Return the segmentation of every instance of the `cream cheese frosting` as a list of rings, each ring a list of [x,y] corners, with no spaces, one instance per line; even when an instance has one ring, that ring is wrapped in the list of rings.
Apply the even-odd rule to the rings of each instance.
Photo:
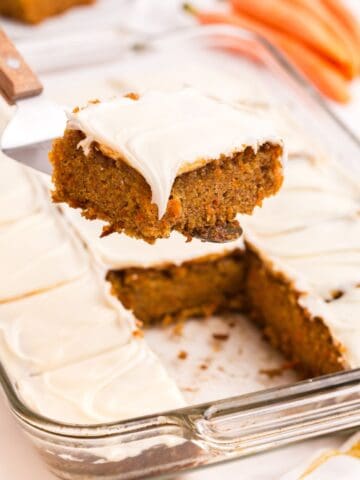
[[[337,165],[308,157],[297,157],[288,162],[284,185],[280,193],[265,204],[262,209],[257,209],[253,216],[241,218],[246,240],[254,246],[264,260],[271,261],[273,268],[284,273],[294,282],[294,286],[301,292],[298,302],[312,314],[320,316],[329,328],[334,338],[342,344],[346,360],[353,367],[360,367],[360,329],[358,323],[360,308],[360,182],[347,176],[347,172]]]
[[[152,189],[152,201],[158,206],[159,219],[164,215],[175,178],[182,173],[197,168],[205,163],[233,153],[243,151],[248,145],[256,152],[261,145],[268,142],[282,145],[282,140],[268,121],[257,112],[234,107],[219,100],[209,97],[189,87],[175,92],[148,91],[137,100],[121,97],[99,103],[90,104],[86,107],[68,114],[69,120],[68,127],[82,131],[87,137],[78,145],[86,152],[93,141],[97,142],[106,155],[124,160],[142,175]]]
[[[39,185],[34,178],[28,173],[26,168],[21,166],[16,162],[8,158],[0,152],[0,226],[10,223],[34,213],[40,209],[40,196]]]
[[[327,304],[328,309],[330,310],[331,316],[329,324],[336,336],[346,348],[346,353],[350,366],[351,364],[354,368],[360,366],[360,330],[359,326],[360,310],[360,284],[354,288],[348,288],[344,294],[339,298]]]
[[[77,278],[83,274],[88,266],[88,257],[85,253],[80,241],[75,235],[71,226],[63,218],[57,210],[49,205],[40,177],[15,162],[5,157],[0,161],[0,263],[1,267],[0,286],[0,304],[4,302],[57,286]]]
[[[0,211],[0,360],[22,399],[29,408],[54,420],[82,424],[116,420],[164,411],[184,405],[182,395],[155,354],[149,349],[144,340],[134,335],[137,331],[136,320],[108,291],[104,280],[95,267],[91,256],[68,221],[46,201],[36,175],[28,174],[14,164],[0,163],[0,177],[5,183],[4,192],[0,191],[4,212]],[[11,183],[14,196],[4,179]],[[9,216],[7,210],[14,213]]]
[[[80,424],[89,424],[116,421],[185,406],[184,400],[174,381],[170,378],[157,356],[151,351],[143,339],[135,336],[136,327],[135,318],[104,290],[104,282],[90,269],[83,277],[73,282],[46,292],[0,306],[0,351],[1,361],[27,406],[42,415],[60,422]]]
[[[88,259],[81,244],[61,217],[54,211],[47,211],[43,210],[0,229],[0,263],[1,267],[0,286],[0,303],[55,287],[79,277],[84,273],[88,265]],[[22,246],[18,245],[21,238]]]
[[[153,246],[143,242],[139,245],[139,241],[124,234],[118,234],[110,235],[104,238],[100,238],[100,234],[102,230],[103,223],[99,221],[92,221],[90,222],[83,218],[79,212],[66,206],[62,206],[63,212],[86,243],[99,264],[108,269],[118,269],[134,267],[147,268],[169,264],[179,265],[184,262],[193,260],[204,256],[213,255],[222,255],[232,251],[236,248],[240,249],[244,249],[244,243],[242,238],[225,244],[206,243],[193,238],[191,242],[187,242],[184,236],[176,232],[172,232],[168,239],[159,239]]]
[[[108,352],[62,368],[36,376],[24,378],[18,382],[19,392],[33,410],[38,411],[44,416],[66,423],[89,424],[111,422],[168,410],[186,405],[176,385],[168,376],[164,368],[158,359],[141,338],[133,340]]]
[[[90,270],[79,279],[58,288],[13,302],[0,305],[0,323],[1,359],[6,369],[17,378],[19,374],[25,373],[31,375],[53,370],[62,366],[93,356],[129,342],[131,338],[131,333],[134,328],[134,320],[131,314],[124,309],[103,291],[104,285],[97,279],[95,274]]]
[[[286,139],[286,146],[289,156],[300,155],[312,156],[321,152],[321,146],[314,143],[314,139],[306,134],[303,127],[291,113],[288,107],[278,102],[264,82],[248,70],[248,63],[234,62],[232,58],[213,52],[210,59],[207,52],[198,51],[192,52],[191,59],[187,54],[184,59],[179,51],[180,58],[177,57],[177,69],[172,66],[167,53],[161,54],[157,51],[155,62],[150,54],[137,60],[132,59],[128,64],[124,59],[121,70],[112,75],[108,82],[118,92],[126,93],[130,91],[142,95],[148,91],[155,90],[174,92],[184,88],[193,88],[204,94],[231,104],[244,110],[257,111],[273,125],[282,138]],[[311,144],[311,153],[308,149]]]

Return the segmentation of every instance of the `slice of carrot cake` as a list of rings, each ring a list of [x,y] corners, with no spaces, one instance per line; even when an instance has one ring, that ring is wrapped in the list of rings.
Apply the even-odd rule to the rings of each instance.
[[[70,206],[81,209],[86,218],[104,220],[107,224],[103,231],[104,235],[115,231],[146,240],[152,244],[157,238],[168,237],[173,229],[190,237],[220,242],[236,239],[242,232],[235,218],[237,213],[251,214],[255,206],[260,205],[265,197],[275,194],[281,186],[284,151],[282,141],[269,123],[258,113],[234,107],[188,88],[174,92],[149,91],[139,98],[130,95],[105,102],[91,104],[70,114],[68,126],[63,138],[55,141],[50,157],[54,169],[53,178],[55,188],[53,199],[57,202],[67,202]]]
[[[201,317],[216,313],[242,310],[244,306],[244,285],[245,279],[244,244],[242,239],[225,244],[204,243],[197,239],[187,243],[183,236],[173,231],[169,239],[159,239],[153,246],[122,234],[109,236],[105,238],[98,237],[104,222],[87,222],[77,211],[64,207],[64,212],[87,244],[94,256],[105,271],[106,278],[111,284],[113,293],[125,306],[133,311],[136,317],[147,325],[161,322],[168,323],[175,320],[183,320],[190,317]]]
[[[19,20],[26,23],[35,24],[40,22],[48,17],[59,14],[72,7],[80,5],[85,5],[93,3],[96,0],[0,0],[0,14],[6,16]]]
[[[298,157],[289,161],[284,187],[277,198],[270,199],[264,209],[260,209],[250,218],[243,219],[246,233],[247,261],[246,297],[251,315],[264,329],[266,335],[274,345],[284,352],[288,358],[308,375],[318,375],[360,365],[359,347],[360,341],[359,315],[360,311],[360,196],[359,183],[354,171],[353,178],[349,178],[348,172],[326,159]]]

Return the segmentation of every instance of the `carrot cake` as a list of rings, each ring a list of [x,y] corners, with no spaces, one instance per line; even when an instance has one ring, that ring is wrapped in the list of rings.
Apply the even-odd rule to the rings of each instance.
[[[26,23],[34,24],[38,23],[51,16],[59,14],[74,6],[92,4],[96,0],[0,0],[0,14],[6,16],[19,20]]]
[[[359,349],[360,331],[357,325],[360,309],[360,197],[359,184],[354,171],[354,179],[350,178],[345,170],[324,158],[309,158],[299,157],[290,160],[284,187],[277,199],[271,199],[263,210],[258,210],[253,217],[244,219],[247,247],[247,266],[246,295],[252,317],[262,326],[271,342],[308,375],[318,375],[360,365]]]
[[[189,243],[177,232],[151,246],[122,234],[99,238],[102,222],[88,222],[75,211],[63,205],[64,219],[35,201],[28,217],[9,215],[14,220],[3,223],[1,234],[32,239],[30,246],[49,238],[42,255],[34,254],[42,264],[38,276],[43,278],[36,289],[28,288],[5,295],[6,301],[0,305],[0,359],[16,383],[19,394],[30,402],[34,410],[61,420],[96,423],[101,419],[109,421],[174,408],[184,404],[180,392],[156,355],[152,353],[139,332],[135,318],[124,306],[128,307],[147,324],[232,309],[249,313],[273,344],[287,356],[291,364],[309,376],[332,372],[360,365],[358,346],[360,331],[357,324],[360,308],[360,261],[358,248],[360,244],[359,191],[358,183],[348,178],[341,168],[322,157],[292,155],[287,166],[287,175],[281,192],[251,216],[242,216],[240,220],[245,230],[245,244],[241,238],[226,244],[203,243],[197,240]],[[14,271],[8,265],[7,276],[13,274],[20,286],[31,284],[27,269],[13,261]],[[90,258],[77,264],[76,242],[71,240],[73,233],[88,248],[81,253]],[[14,255],[12,240],[3,243],[1,255]],[[106,275],[112,289],[121,302],[104,291]],[[54,279],[48,272],[54,268],[54,257],[60,277]],[[147,360],[155,374],[156,383],[144,367]],[[150,395],[140,396],[138,384],[145,385]],[[125,399],[127,409],[117,401],[115,406],[108,398]],[[131,398],[126,395],[129,375],[132,379]],[[104,379],[103,387],[93,390],[99,384],[96,372]],[[24,257],[36,279],[36,268]],[[55,223],[45,221],[48,210]],[[15,235],[11,232],[28,231],[29,224],[31,233]],[[33,188],[24,187],[32,199]],[[7,209],[17,209],[16,205],[8,204]],[[69,243],[63,239],[69,235]]]
[[[358,186],[340,167],[323,157],[304,156],[295,154],[289,159],[286,178],[281,192],[251,216],[242,216],[240,220],[244,228],[245,246],[239,240],[223,245],[212,245],[199,242],[181,243],[181,237],[171,237],[152,246],[139,245],[137,241],[120,234],[99,240],[100,223],[87,222],[73,212],[72,220],[96,257],[105,267],[114,294],[146,324],[197,315],[234,309],[246,312],[260,325],[271,342],[286,355],[293,365],[309,376],[322,374],[360,365],[358,350],[360,330],[355,327],[360,308],[360,258],[358,249],[360,244],[360,195]]]
[[[96,271],[91,257],[73,228],[60,212],[41,193],[43,186],[36,174],[28,174],[25,168],[3,159],[0,163],[0,180],[6,178],[12,182],[13,192],[6,188],[0,191],[0,258],[1,269],[0,288],[0,361],[18,394],[29,408],[53,420],[83,424],[120,420],[184,406],[182,395],[156,355],[152,352],[139,333],[134,316],[111,296],[104,280]],[[139,394],[146,391],[146,396]]]
[[[133,317],[107,294],[101,281],[93,271],[89,270],[78,280],[46,292],[0,306],[1,360],[11,378],[16,381],[16,386],[20,395],[31,409],[51,419],[66,423],[89,424],[121,420],[183,406],[184,401],[174,382],[169,377],[161,363],[142,338],[132,335],[136,327]],[[146,391],[146,398],[141,394]]]
[[[230,241],[240,236],[241,229],[235,217],[237,213],[251,214],[255,206],[261,205],[264,198],[276,193],[281,186],[284,152],[282,140],[267,121],[258,113],[234,107],[189,88],[174,92],[150,91],[139,97],[130,95],[104,102],[95,102],[82,109],[77,109],[71,113],[64,137],[55,141],[50,157],[53,166],[54,202],[66,202],[74,208],[81,208],[85,218],[105,220],[104,235],[114,232],[125,233],[152,243],[158,238],[168,237],[173,229],[190,238],[195,237],[216,242]]]

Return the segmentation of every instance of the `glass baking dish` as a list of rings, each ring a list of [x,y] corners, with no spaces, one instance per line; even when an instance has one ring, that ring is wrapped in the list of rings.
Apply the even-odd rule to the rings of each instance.
[[[0,380],[12,411],[53,473],[64,479],[138,479],[173,475],[183,471],[251,455],[293,442],[343,430],[353,429],[360,426],[360,369],[202,404],[182,409],[111,424],[84,426],[60,424],[30,411],[17,395],[16,389],[0,364]],[[51,40],[50,45],[27,40],[19,44],[19,48],[33,67],[38,70],[48,93],[62,103],[66,101],[63,91],[58,88],[60,70],[62,85],[80,82],[83,98],[77,92],[75,101],[79,103],[98,96],[100,91],[107,97],[128,87],[119,83],[116,73],[118,68],[130,76],[136,74],[140,62],[161,69],[165,64],[171,72],[167,82],[181,76],[180,56],[185,62],[198,54],[212,59],[211,68],[220,70],[227,68],[248,76],[249,80],[261,78],[272,98],[266,99],[291,111],[304,132],[313,142],[314,147],[333,156],[358,175],[359,171],[360,143],[352,134],[331,112],[327,105],[314,90],[271,45],[250,33],[225,26],[188,28],[173,34],[150,38],[136,34],[124,37],[124,33],[116,30],[97,32],[88,40],[88,33],[77,33],[75,40],[71,35]],[[231,51],[236,44],[255,52],[256,61],[235,55]],[[259,83],[249,104],[249,108],[263,103],[264,95]],[[61,48],[64,53],[49,61],[50,51]],[[90,85],[85,85],[89,74],[95,81]],[[243,97],[236,100],[249,102],[248,92]],[[149,74],[149,82],[158,81]]]

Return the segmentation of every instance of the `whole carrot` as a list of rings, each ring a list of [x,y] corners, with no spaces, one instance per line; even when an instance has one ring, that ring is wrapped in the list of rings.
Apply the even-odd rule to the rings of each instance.
[[[241,15],[236,13],[211,12],[199,10],[190,4],[186,3],[183,6],[184,9],[196,17],[201,24],[228,24],[249,30],[257,33],[266,37],[270,37],[277,34],[275,30],[245,15]]]
[[[327,28],[310,14],[302,9],[297,8],[295,3],[285,0],[231,0],[231,5],[236,12],[245,14],[269,26],[289,35],[293,38],[297,39],[332,60],[342,65],[347,65],[351,62],[347,50]]]
[[[191,6],[186,5],[186,10],[195,15],[199,22],[205,24],[228,24],[247,29],[263,36],[280,48],[299,69],[302,70],[309,79],[323,94],[336,101],[343,103],[349,101],[349,95],[347,83],[343,76],[330,64],[318,55],[299,43],[290,38],[285,34],[265,26],[261,23],[249,18],[244,15],[213,12],[206,12],[198,10]],[[234,38],[231,50],[242,52],[244,47],[238,48],[238,43]],[[228,41],[227,47],[229,50],[230,46]]]
[[[235,44],[233,37],[221,35],[215,37],[216,44],[215,47],[222,50],[226,50],[231,53],[237,53],[243,56],[247,57],[254,62],[259,63],[263,63],[264,51],[258,43],[254,41],[237,38]]]
[[[351,13],[347,9],[344,5],[341,0],[321,0],[322,2],[336,17],[346,27],[353,37],[354,41],[357,43],[357,47],[360,48],[360,27],[359,23]]]
[[[350,100],[350,96],[347,82],[337,69],[328,62],[312,51],[305,46],[297,42],[292,42],[287,39],[278,39],[278,45],[293,62],[318,89],[329,98],[340,103],[346,103]]]
[[[342,67],[345,75],[348,79],[352,79],[360,72],[360,49],[345,25],[327,8],[321,0],[292,0],[298,7],[306,10],[326,26],[326,28],[336,36],[340,42],[343,42],[344,46],[347,50],[349,54],[349,60],[351,60],[348,65],[343,65]]]

